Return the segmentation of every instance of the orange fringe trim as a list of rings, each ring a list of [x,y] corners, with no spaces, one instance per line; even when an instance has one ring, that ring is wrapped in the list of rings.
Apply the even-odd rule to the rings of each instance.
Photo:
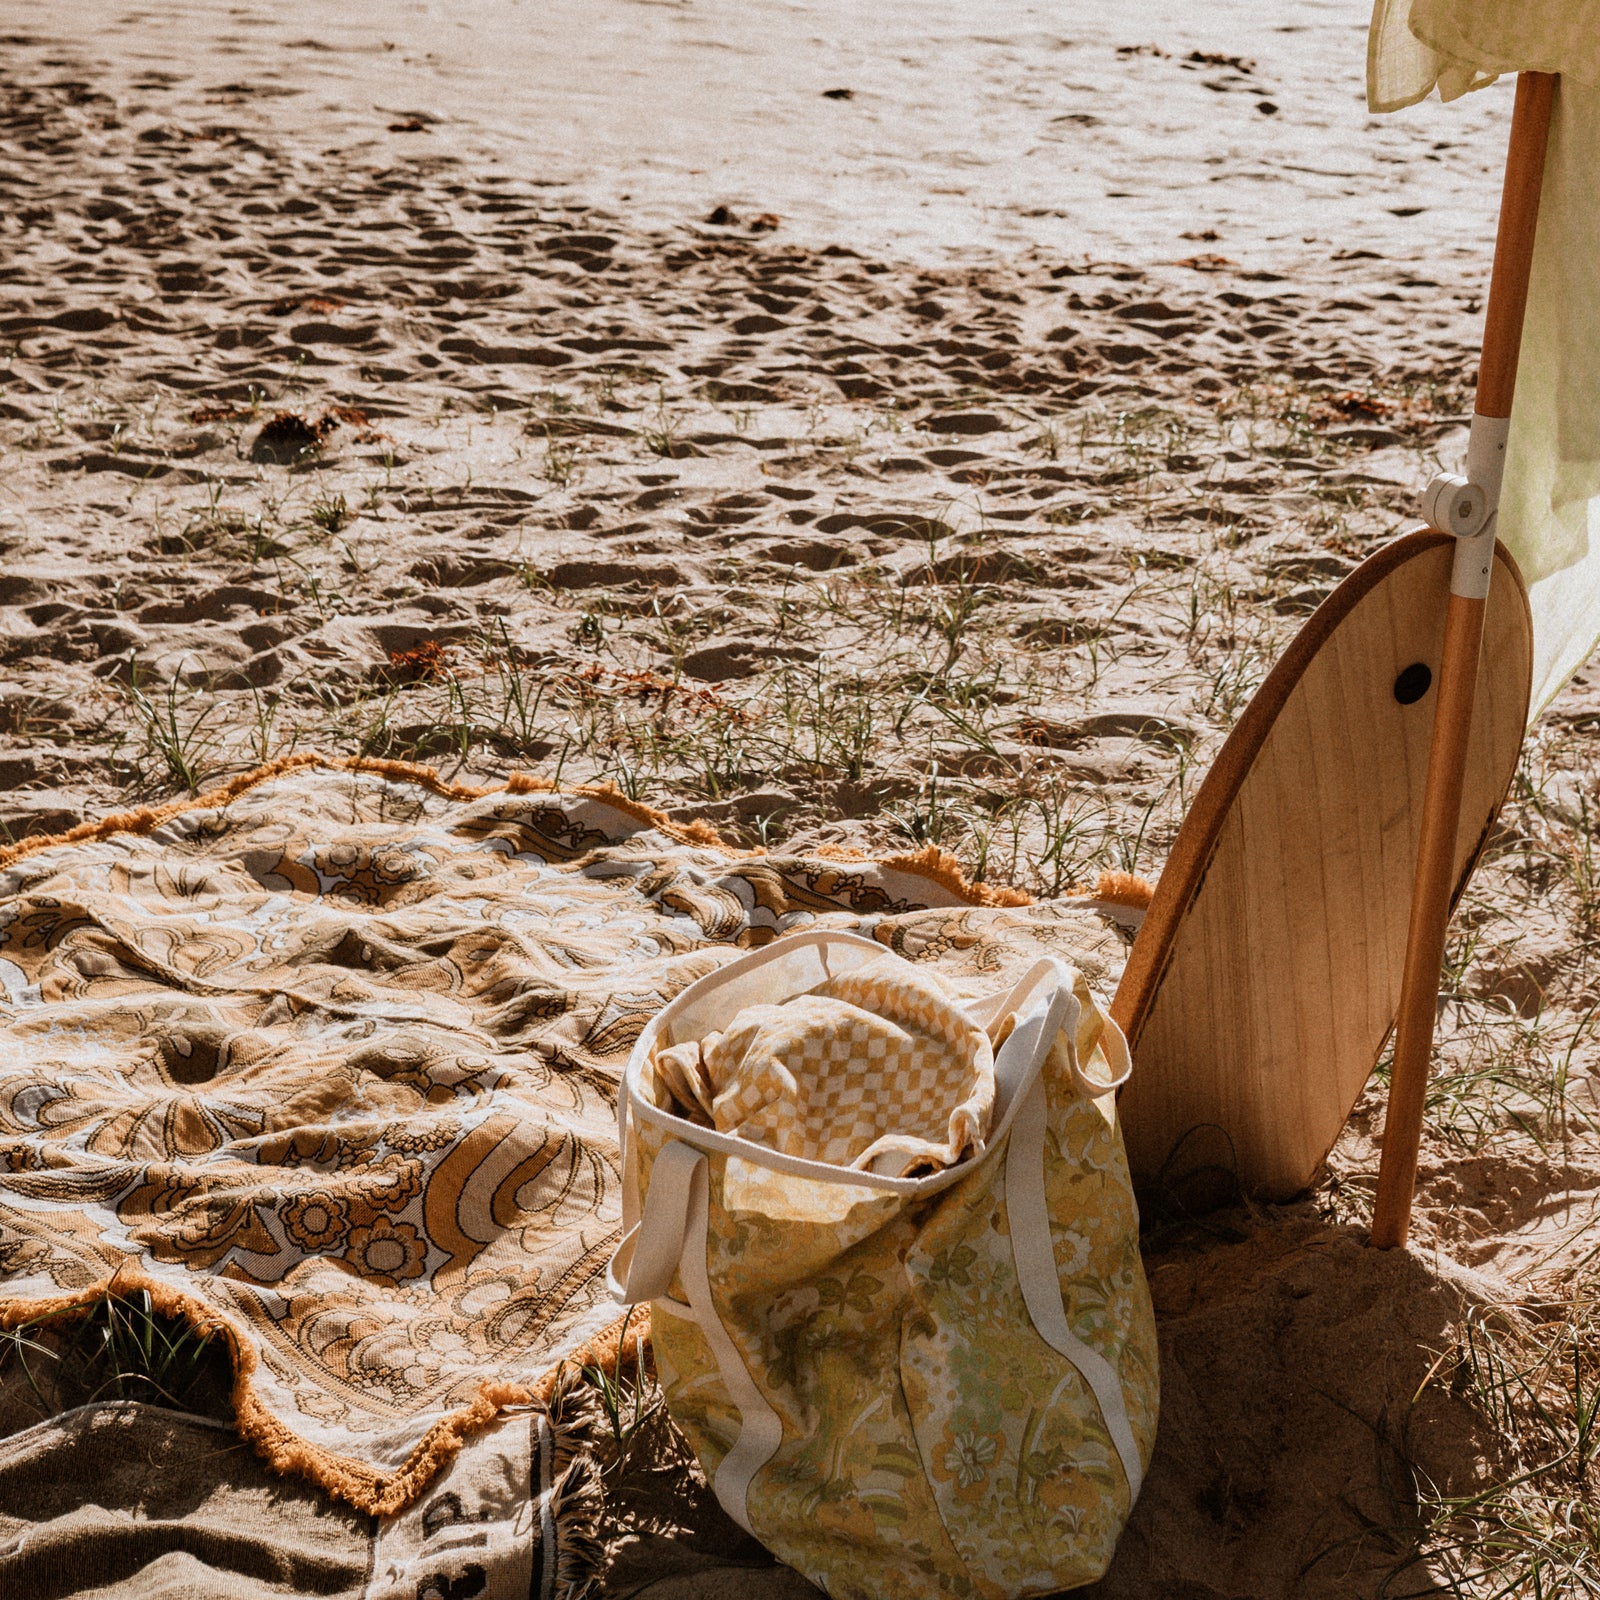
[[[965,876],[957,859],[931,843],[918,852],[890,857],[882,861],[883,867],[920,876],[935,882],[951,893],[974,904],[992,906],[1018,906],[1032,904],[1032,896],[1020,888],[971,883]]]
[[[201,795],[119,813],[54,834],[28,837],[0,851],[0,871],[31,854],[64,845],[91,842],[118,834],[147,835],[178,814],[224,806],[255,787],[296,770],[311,768],[333,771],[364,772],[418,784],[447,799],[473,800],[497,793],[520,794],[557,791],[554,784],[533,774],[514,773],[501,785],[460,784],[443,780],[433,766],[365,757],[330,757],[312,751],[286,756],[238,776]],[[679,824],[659,810],[630,799],[610,783],[571,786],[562,792],[594,798],[681,843],[713,848],[743,860],[766,853],[742,849],[724,840],[703,818]],[[971,883],[954,858],[931,846],[916,854],[891,857],[876,864],[927,878],[972,905],[1024,905],[1032,902],[1024,890]],[[823,858],[868,861],[860,852],[831,848],[818,852]]]
[[[277,1474],[303,1477],[359,1511],[379,1517],[391,1516],[410,1506],[442,1468],[458,1454],[467,1437],[488,1427],[506,1407],[544,1404],[564,1372],[592,1365],[617,1376],[631,1356],[637,1367],[637,1338],[650,1338],[648,1310],[621,1320],[599,1333],[530,1386],[484,1381],[474,1402],[434,1423],[398,1469],[387,1475],[365,1463],[325,1450],[296,1435],[263,1405],[252,1381],[260,1360],[255,1346],[225,1316],[189,1295],[126,1263],[103,1283],[69,1296],[0,1303],[0,1330],[43,1318],[84,1314],[102,1300],[144,1291],[157,1312],[186,1322],[198,1335],[225,1341],[234,1375],[231,1393],[236,1430]],[[626,1320],[630,1346],[625,1352],[619,1343]]]
[[[1131,873],[1115,871],[1101,873],[1093,892],[1093,898],[1105,902],[1127,906],[1134,909],[1147,910],[1155,893],[1153,887],[1146,879]]]

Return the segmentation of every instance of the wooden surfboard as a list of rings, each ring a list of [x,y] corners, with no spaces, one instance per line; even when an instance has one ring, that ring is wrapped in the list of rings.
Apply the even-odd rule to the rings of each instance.
[[[1330,1149],[1373,1069],[1397,1014],[1453,545],[1449,535],[1424,531],[1400,537],[1365,561],[1319,607],[1268,676],[1221,749],[1187,813],[1135,943],[1111,1009],[1133,1047],[1134,1071],[1119,1105],[1135,1183],[1192,1190],[1191,1203],[1225,1198],[1234,1178],[1244,1194],[1281,1201],[1303,1190]],[[1531,693],[1532,628],[1525,587],[1510,555],[1497,547],[1457,851],[1456,898],[1480,854],[1516,769]]]

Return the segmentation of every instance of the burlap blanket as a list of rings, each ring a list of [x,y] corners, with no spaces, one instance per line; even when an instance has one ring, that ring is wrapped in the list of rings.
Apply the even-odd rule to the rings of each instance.
[[[526,780],[492,791],[447,785],[426,769],[297,757],[191,802],[16,847],[0,858],[0,1311],[8,1322],[121,1285],[147,1287],[161,1306],[216,1325],[233,1346],[237,1427],[277,1469],[301,1473],[361,1511],[390,1516],[410,1504],[468,1434],[543,1396],[559,1363],[595,1342],[617,1315],[602,1286],[619,1219],[613,1090],[630,1046],[649,1017],[681,988],[738,951],[801,925],[844,926],[981,986],[1053,949],[1095,976],[1119,956],[1116,934],[1080,903],[1029,906],[964,885],[935,854],[886,862],[739,853],[606,792],[551,793]]]

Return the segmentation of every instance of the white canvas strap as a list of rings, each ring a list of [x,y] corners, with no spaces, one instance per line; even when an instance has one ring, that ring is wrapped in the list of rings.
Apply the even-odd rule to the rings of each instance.
[[[694,1322],[706,1339],[729,1397],[740,1415],[740,1433],[713,1476],[712,1486],[723,1509],[749,1533],[748,1493],[756,1473],[773,1457],[782,1442],[782,1422],[752,1378],[715,1309],[708,1273],[709,1183],[706,1155],[676,1140],[665,1145],[653,1164],[642,1217],[621,1242],[608,1267],[608,1284],[615,1298],[630,1306],[644,1300]],[[669,1297],[674,1275],[681,1280],[688,1304]]]
[[[645,1027],[634,1047],[619,1094],[619,1137],[623,1159],[623,1225],[630,1233],[639,1215],[633,1121],[647,1121],[671,1138],[715,1155],[730,1157],[812,1182],[853,1187],[925,1199],[959,1182],[986,1154],[982,1152],[925,1177],[899,1178],[798,1157],[690,1121],[653,1103],[637,1086],[638,1075],[672,1018],[673,1009],[732,975],[748,977],[757,959],[782,950],[781,940],[693,984]],[[1008,991],[966,1009],[979,1026],[988,1027],[1008,1012],[1018,1013],[1018,1026],[995,1055],[996,1084],[1002,1111],[989,1139],[992,1146],[1003,1142],[1035,1074],[1040,1070],[1058,1031],[1074,1037],[1081,1008],[1073,992],[1073,971],[1054,958],[1042,958]],[[1128,1075],[1128,1056],[1119,1036],[1109,1027],[1104,1035],[1108,1057],[1120,1063],[1118,1077],[1099,1083],[1084,1074],[1074,1053],[1070,1066],[1078,1093],[1095,1098],[1120,1087]],[[870,944],[851,935],[827,933],[788,936],[796,941]]]
[[[646,1301],[670,1301],[670,1287],[689,1242],[696,1177],[702,1174],[704,1155],[679,1141],[666,1143],[652,1169],[649,1193],[643,1216],[628,1229],[607,1265],[607,1289],[620,1304],[631,1306]],[[691,1314],[689,1307],[670,1302],[683,1315]]]
[[[633,1052],[619,1098],[619,1131],[623,1147],[625,1235],[609,1265],[608,1287],[623,1305],[649,1300],[656,1309],[694,1321],[707,1341],[728,1396],[739,1412],[740,1433],[712,1479],[723,1508],[747,1531],[750,1483],[783,1442],[782,1421],[756,1385],[715,1310],[708,1273],[709,1156],[737,1156],[762,1167],[815,1181],[926,1198],[962,1178],[973,1161],[924,1179],[897,1179],[792,1157],[678,1119],[635,1090],[634,1078],[676,1008],[735,978],[747,982],[783,940],[693,984],[645,1028]],[[983,1026],[1012,1011],[1019,1017],[1016,1027],[996,1055],[997,1084],[1010,1092],[993,1142],[1006,1139],[1005,1185],[1016,1271],[1030,1318],[1041,1337],[1076,1368],[1095,1398],[1129,1483],[1131,1505],[1143,1475],[1118,1376],[1109,1362],[1071,1332],[1061,1294],[1045,1188],[1046,1091],[1041,1069],[1058,1035],[1074,1040],[1080,1013],[1069,968],[1048,957],[1035,964],[1010,991],[970,1009]],[[1097,1099],[1122,1085],[1131,1067],[1125,1039],[1108,1021],[1100,1039],[1112,1077],[1103,1083],[1088,1077],[1071,1049],[1071,1084],[1078,1095]],[[641,1208],[634,1117],[644,1117],[671,1135],[654,1162]],[[824,957],[830,943],[870,944],[848,935],[814,933],[792,936],[795,942],[815,943]],[[674,1276],[681,1282],[686,1302],[669,1297]]]
[[[1044,1165],[1047,1125],[1047,1096],[1043,1076],[1033,1082],[1012,1128],[1006,1154],[1005,1195],[1016,1272],[1030,1319],[1043,1340],[1074,1366],[1094,1396],[1128,1481],[1131,1508],[1142,1485],[1142,1469],[1117,1372],[1108,1361],[1073,1333],[1066,1315],[1051,1233]],[[1107,1034],[1120,1033],[1108,1025]]]
[[[1074,1055],[1074,1079],[1081,1092],[1086,1092],[1095,1098],[1120,1089],[1127,1083],[1132,1073],[1131,1052],[1125,1035],[1117,1025],[1107,1018],[1099,1040],[1099,1045],[1112,1071],[1112,1077],[1103,1083],[1086,1077],[1078,1066]]]

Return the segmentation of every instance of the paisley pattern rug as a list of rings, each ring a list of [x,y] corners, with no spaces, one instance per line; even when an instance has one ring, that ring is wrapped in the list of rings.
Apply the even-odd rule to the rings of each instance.
[[[602,790],[552,792],[524,779],[492,791],[443,783],[430,769],[299,756],[240,779],[213,795],[17,846],[0,857],[0,1323],[135,1285],[228,1339],[235,1359],[237,1424],[275,1467],[305,1475],[361,1510],[390,1515],[411,1502],[467,1436],[510,1407],[540,1400],[563,1361],[603,1349],[617,1310],[603,1290],[620,1211],[613,1094],[630,1047],[648,1018],[685,985],[743,949],[808,924],[852,929],[983,990],[1048,950],[1068,955],[1093,981],[1121,963],[1121,938],[1083,901],[1036,905],[965,885],[935,853],[885,862],[743,853]]]

